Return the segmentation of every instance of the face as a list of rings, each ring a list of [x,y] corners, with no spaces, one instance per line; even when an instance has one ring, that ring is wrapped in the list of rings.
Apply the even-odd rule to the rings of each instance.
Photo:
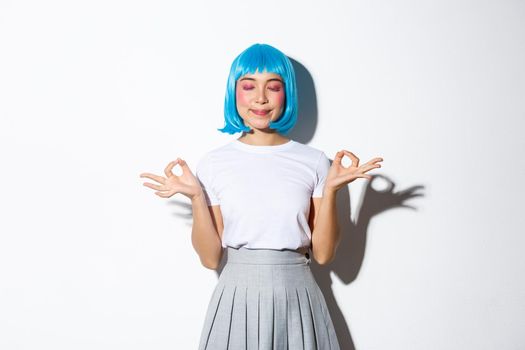
[[[266,72],[262,73],[257,72],[253,74],[246,74],[238,79],[236,85],[236,104],[238,113],[244,121],[245,125],[254,129],[268,130],[270,121],[275,121],[280,117],[283,111],[285,103],[285,99],[284,82],[280,75]]]

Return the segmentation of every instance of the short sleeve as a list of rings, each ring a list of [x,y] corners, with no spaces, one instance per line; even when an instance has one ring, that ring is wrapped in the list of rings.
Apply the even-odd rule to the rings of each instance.
[[[200,184],[204,194],[208,206],[219,205],[219,201],[218,197],[213,189],[213,176],[212,169],[213,171],[213,166],[210,155],[207,154],[201,158],[196,167],[196,176]]]
[[[330,165],[330,160],[323,151],[318,161],[316,169],[316,180],[313,192],[312,197],[316,198],[322,197],[326,179]]]

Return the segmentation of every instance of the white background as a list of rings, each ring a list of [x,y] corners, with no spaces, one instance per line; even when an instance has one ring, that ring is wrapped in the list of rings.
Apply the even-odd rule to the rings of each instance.
[[[0,349],[196,349],[207,304],[217,280],[217,272],[203,268],[191,244],[191,202],[180,193],[169,199],[158,198],[139,176],[143,171],[161,174],[168,162],[182,156],[193,170],[202,154],[241,135],[220,134],[226,79],[234,57],[255,42],[273,44],[304,67],[303,80],[311,79],[308,100],[290,137],[324,151],[332,159],[340,148],[352,151],[364,162],[375,156],[384,157],[375,195],[371,197],[368,221],[354,225],[365,202],[364,179],[357,180],[338,195],[340,218],[346,237],[357,237],[338,250],[339,267],[321,269],[325,279],[318,283],[332,291],[344,322],[334,314],[342,348],[364,350],[521,349],[525,346],[524,186],[525,4],[521,1],[263,1],[192,1],[0,1]],[[379,192],[391,182],[393,194]],[[414,186],[422,186],[413,199]]]

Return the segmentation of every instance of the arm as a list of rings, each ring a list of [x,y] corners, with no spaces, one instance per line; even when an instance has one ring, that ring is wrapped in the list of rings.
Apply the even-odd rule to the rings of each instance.
[[[219,205],[211,205],[208,207],[203,188],[201,182],[194,176],[186,162],[180,158],[169,163],[165,169],[165,177],[149,173],[142,173],[139,177],[146,177],[158,182],[160,185],[148,183],[143,183],[143,185],[156,190],[155,194],[164,198],[169,198],[177,193],[182,193],[191,199],[193,220],[192,231],[192,244],[204,266],[210,269],[216,269],[221,261],[223,249],[221,239],[223,228],[222,216]],[[173,174],[172,169],[178,162],[184,172],[179,176]],[[207,175],[206,168],[200,163],[201,176],[207,179]]]
[[[377,157],[368,162],[363,165],[359,166],[359,159],[353,153],[346,150],[337,152],[333,162],[328,171],[324,185],[322,198],[313,198],[315,214],[314,223],[312,233],[312,251],[316,261],[321,265],[329,264],[335,257],[336,251],[341,239],[338,226],[336,202],[336,195],[338,190],[358,178],[365,178],[371,180],[371,175],[363,174],[372,169],[381,167],[381,165],[376,163],[383,161],[383,158]],[[344,155],[349,156],[352,160],[352,164],[348,167],[344,167],[341,162]]]
[[[336,191],[324,189],[322,198],[312,198],[313,203],[314,217],[312,225],[312,252],[314,257],[318,264],[325,265],[331,262],[335,257],[336,251],[341,239],[337,216],[336,199]]]
[[[218,229],[212,220],[212,216],[211,209],[208,209],[208,207],[202,191],[199,194],[194,196],[191,201],[192,205],[193,224],[192,227],[192,244],[198,255],[203,266],[210,269],[217,269],[221,260],[223,251],[221,243],[221,238],[219,234]]]

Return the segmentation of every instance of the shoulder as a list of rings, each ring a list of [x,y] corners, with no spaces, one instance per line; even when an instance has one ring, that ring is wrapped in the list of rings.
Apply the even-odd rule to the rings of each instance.
[[[320,149],[316,147],[301,143],[297,141],[294,141],[295,143],[294,151],[312,160],[316,163],[318,162],[323,158],[327,158],[326,154]]]
[[[302,154],[302,159],[316,172],[317,176],[323,177],[327,172],[331,165],[330,160],[324,151],[316,147],[297,142],[296,141],[297,145],[296,149]]]
[[[201,157],[200,162],[209,161],[211,161],[224,154],[229,152],[231,149],[231,143],[227,143],[215,147],[203,153]]]

